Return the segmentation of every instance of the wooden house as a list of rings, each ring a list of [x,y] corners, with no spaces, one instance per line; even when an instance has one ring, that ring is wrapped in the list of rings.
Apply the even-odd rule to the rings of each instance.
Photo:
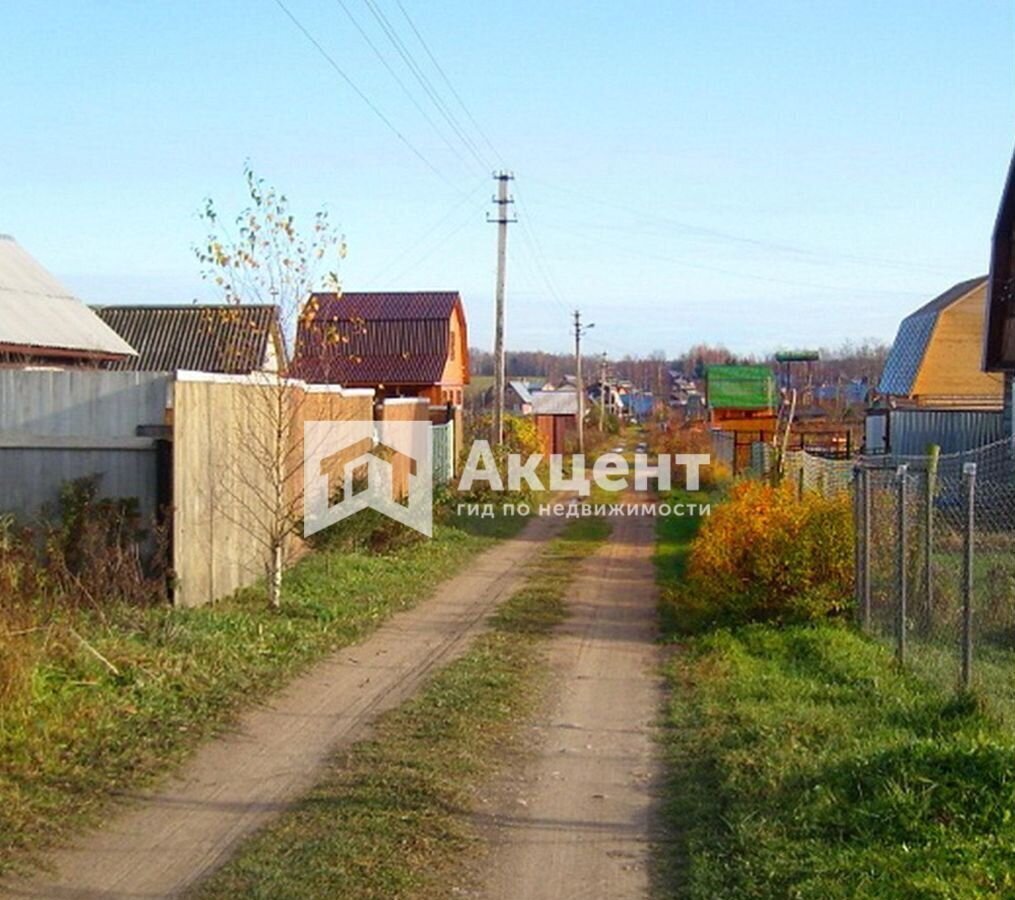
[[[122,370],[154,372],[195,371],[222,374],[249,374],[253,372],[285,372],[286,350],[277,307],[269,304],[233,305],[214,305],[162,306],[113,306],[96,308],[97,315],[137,350],[137,356],[117,362],[111,367]]]
[[[982,368],[988,277],[978,277],[958,283],[909,315],[901,323],[878,385],[878,391],[889,398],[892,406],[941,407],[1000,409],[1003,402],[1003,378]]]
[[[465,385],[469,382],[467,326],[462,299],[457,292],[316,293],[307,302],[298,327],[294,373],[308,382],[374,389],[377,397],[426,397],[433,405],[462,404]]]
[[[0,235],[0,366],[87,366],[104,368],[136,356],[133,347],[106,324],[48,272],[9,235]]]

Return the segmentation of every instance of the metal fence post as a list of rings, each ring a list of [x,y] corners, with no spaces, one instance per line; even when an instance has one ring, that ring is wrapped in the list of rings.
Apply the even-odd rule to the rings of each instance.
[[[965,516],[964,529],[963,576],[962,591],[962,621],[961,688],[965,691],[970,690],[972,683],[973,640],[972,627],[974,576],[975,502],[977,464],[970,462],[963,465],[964,507]]]
[[[908,465],[902,463],[897,470],[897,565],[896,569],[897,589],[897,619],[896,623],[897,635],[897,659],[900,664],[904,664],[906,657],[908,582],[908,536],[907,491]]]
[[[857,582],[858,606],[860,614],[860,627],[865,631],[871,631],[871,470],[865,467],[857,466]]]
[[[933,586],[933,563],[935,498],[940,451],[940,445],[930,445],[926,478],[926,502],[924,528],[924,570],[923,585],[924,593],[925,625],[927,632],[932,631],[934,626]]]
[[[859,625],[863,628],[863,598],[864,594],[862,561],[863,557],[863,522],[862,469],[858,464],[853,470],[853,514],[854,536],[854,591],[855,613]]]

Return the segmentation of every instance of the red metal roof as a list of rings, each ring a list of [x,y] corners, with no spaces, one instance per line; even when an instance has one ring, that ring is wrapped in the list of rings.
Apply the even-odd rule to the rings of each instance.
[[[294,375],[310,382],[352,385],[430,385],[440,383],[449,354],[450,320],[455,308],[462,309],[458,292],[400,292],[366,293],[357,292],[338,295],[331,293],[314,293],[299,324]]]

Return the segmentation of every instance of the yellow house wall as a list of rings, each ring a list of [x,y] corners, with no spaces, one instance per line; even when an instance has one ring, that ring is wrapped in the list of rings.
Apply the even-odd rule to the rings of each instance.
[[[981,363],[986,305],[986,284],[972,291],[939,315],[913,389],[913,394],[920,403],[931,403],[937,398],[995,398],[1000,406],[1003,396],[1003,380],[999,375],[982,372]]]

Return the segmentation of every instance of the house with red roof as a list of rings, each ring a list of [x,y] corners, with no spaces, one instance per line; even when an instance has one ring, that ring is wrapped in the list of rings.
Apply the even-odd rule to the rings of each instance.
[[[433,405],[462,404],[464,387],[469,381],[467,326],[463,304],[458,291],[432,292],[370,292],[314,293],[308,301],[299,320],[293,374],[310,383],[339,385],[349,388],[374,388],[377,397],[426,397]]]

